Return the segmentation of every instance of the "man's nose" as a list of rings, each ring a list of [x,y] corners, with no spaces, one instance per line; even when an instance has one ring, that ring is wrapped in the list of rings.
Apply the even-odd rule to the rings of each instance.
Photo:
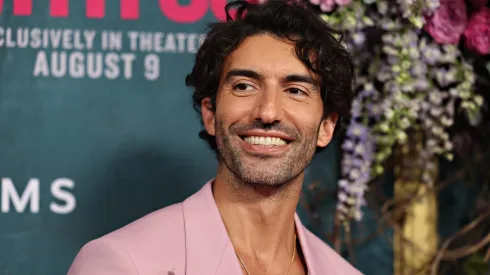
[[[255,109],[254,118],[260,120],[264,123],[270,124],[278,121],[282,120],[283,116],[283,108],[282,108],[280,92],[273,89],[269,89],[264,91],[263,91],[257,99]]]

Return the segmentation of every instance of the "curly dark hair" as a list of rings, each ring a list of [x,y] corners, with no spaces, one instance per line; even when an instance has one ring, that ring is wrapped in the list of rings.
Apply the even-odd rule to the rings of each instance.
[[[263,4],[252,4],[245,1],[237,1],[227,4],[225,8],[227,18],[226,22],[219,22],[211,23],[206,37],[197,53],[192,71],[186,78],[186,85],[194,87],[193,102],[194,108],[201,116],[201,101],[208,96],[212,99],[212,106],[215,111],[215,101],[225,59],[230,54],[238,47],[243,40],[250,36],[262,34],[269,34],[282,39],[287,39],[295,43],[295,52],[300,61],[306,65],[310,70],[318,75],[321,82],[321,93],[324,106],[324,119],[331,114],[338,114],[339,117],[335,133],[349,115],[353,96],[354,67],[349,53],[341,44],[341,38],[336,40],[335,35],[342,35],[331,28],[311,9],[297,1],[287,1],[270,0]],[[212,149],[216,151],[217,147],[215,137],[208,134],[205,130],[201,130],[198,136],[208,142]],[[237,7],[235,18],[230,15],[230,9]],[[311,60],[312,55],[315,59]]]

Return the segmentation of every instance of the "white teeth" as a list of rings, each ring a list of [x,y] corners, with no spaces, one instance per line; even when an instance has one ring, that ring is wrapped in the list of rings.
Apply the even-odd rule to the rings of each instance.
[[[249,136],[244,138],[245,141],[251,144],[257,145],[270,146],[275,146],[286,145],[287,143],[286,141],[280,138],[274,137],[265,137],[253,136]]]

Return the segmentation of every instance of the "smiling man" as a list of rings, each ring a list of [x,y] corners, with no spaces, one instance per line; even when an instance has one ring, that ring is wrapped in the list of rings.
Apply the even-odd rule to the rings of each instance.
[[[299,200],[305,170],[315,154],[329,144],[340,119],[348,115],[352,97],[353,66],[348,53],[334,37],[334,32],[313,12],[299,4],[271,1],[257,6],[241,2],[229,4],[226,9],[238,7],[235,19],[213,24],[196,57],[195,67],[185,82],[194,88],[194,104],[202,118],[204,129],[200,134],[216,152],[219,162],[217,174],[196,193],[183,202],[156,211],[118,230],[85,245],[79,253],[68,274],[95,274],[236,275],[240,274],[251,275],[356,275],[360,273],[326,244],[303,226],[295,211]]]

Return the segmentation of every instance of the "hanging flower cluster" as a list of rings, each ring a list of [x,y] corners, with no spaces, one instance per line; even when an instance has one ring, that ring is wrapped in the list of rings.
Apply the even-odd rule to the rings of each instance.
[[[368,181],[384,172],[384,162],[391,156],[394,145],[406,143],[411,130],[421,131],[424,135],[424,159],[439,155],[451,160],[453,147],[448,130],[453,124],[455,112],[463,112],[472,126],[479,123],[481,109],[484,104],[483,97],[473,91],[475,79],[472,62],[464,58],[459,47],[461,41],[466,49],[480,55],[490,55],[490,11],[485,0],[468,0],[471,6],[467,7],[464,0],[310,0],[311,4],[320,6],[322,18],[333,27],[344,32],[344,43],[353,56],[357,72],[357,96],[353,103],[351,112],[352,116],[343,143],[342,171],[339,183],[338,203],[339,217],[345,223],[352,219],[358,220],[362,219],[362,207],[365,203],[364,195],[368,188]],[[431,186],[430,169],[426,169],[421,178]]]

